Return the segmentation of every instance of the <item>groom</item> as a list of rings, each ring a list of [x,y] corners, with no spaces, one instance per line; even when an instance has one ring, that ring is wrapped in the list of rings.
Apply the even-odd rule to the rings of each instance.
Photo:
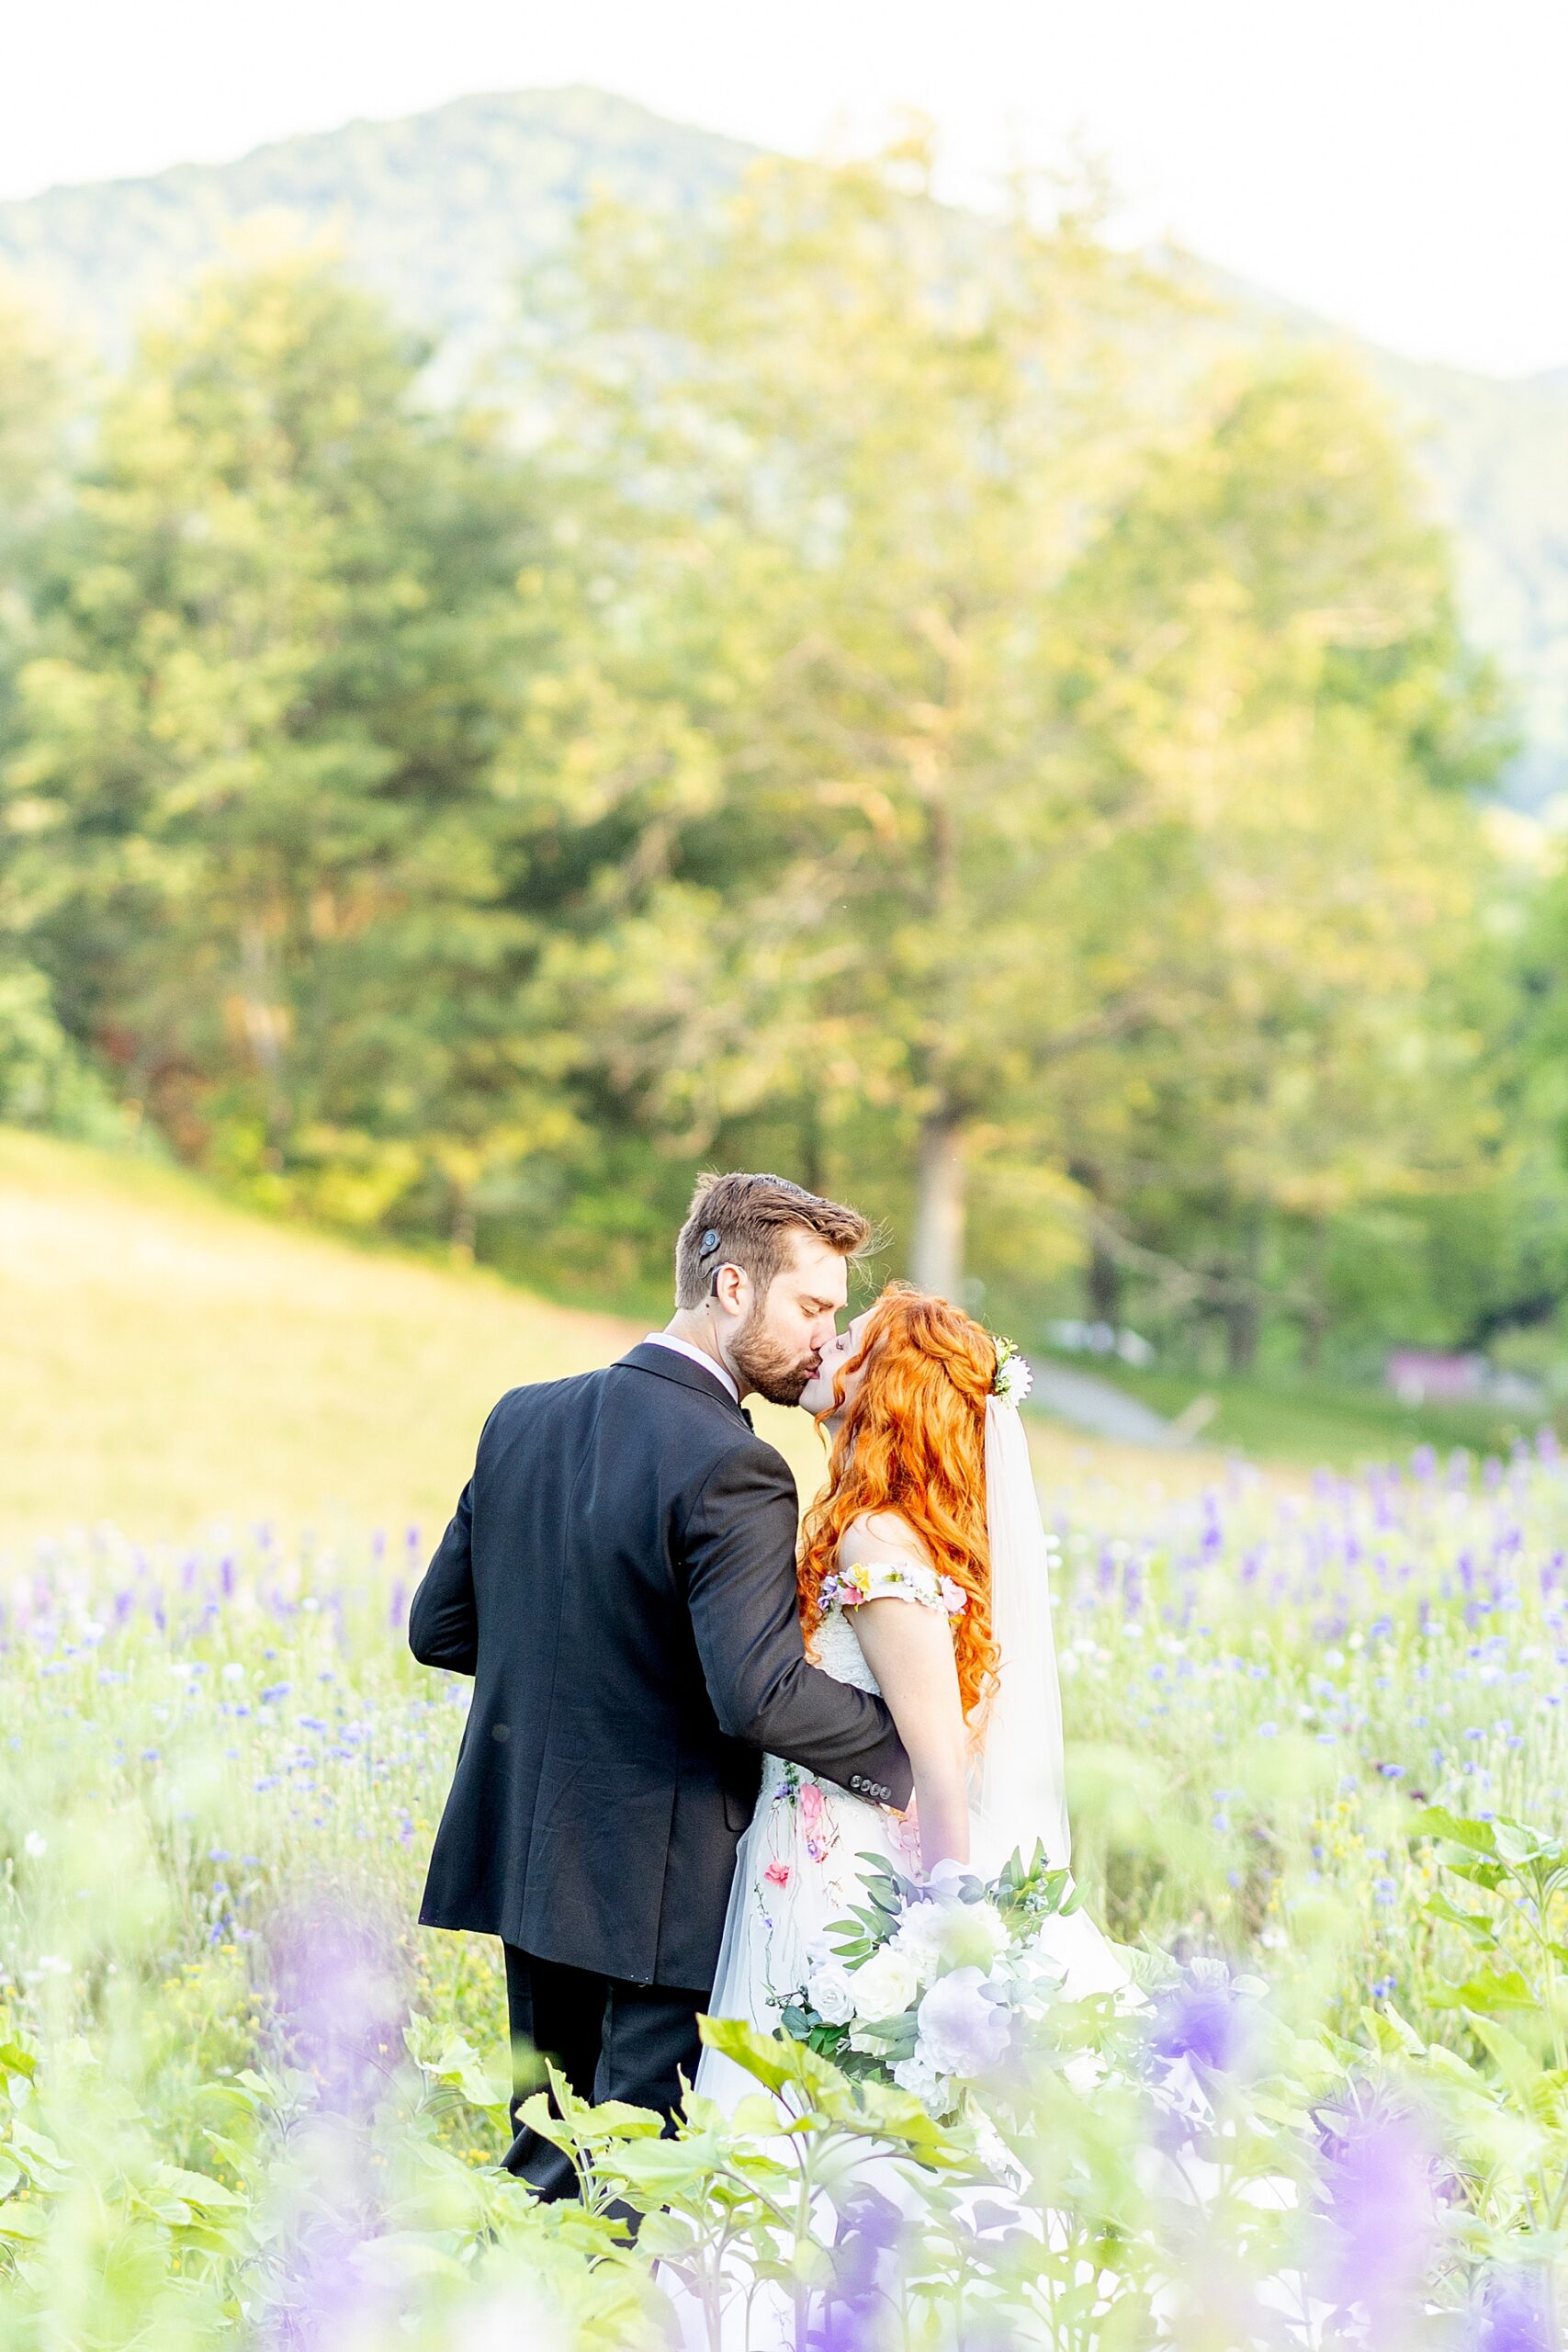
[[[806,1663],[795,1600],[796,1487],[785,1462],[752,1430],[745,1396],[794,1405],[819,1363],[847,1295],[847,1267],[870,1233],[860,1214],[769,1174],[702,1177],[676,1247],[676,1313],[611,1368],[511,1391],[493,1409],[480,1437],[475,1470],[412,1602],[409,1642],[417,1659],[474,1677],[474,1696],[429,1871],[421,1922],[502,1939],[512,2037],[555,2059],[576,2093],[671,2112],[701,2052],[695,2020],[714,1984],[737,1844],[752,1814],[765,1749],[864,1794],[907,1805],[912,1777],[886,1705]],[[575,2190],[566,2155],[518,2123],[506,2165],[550,2199]]]

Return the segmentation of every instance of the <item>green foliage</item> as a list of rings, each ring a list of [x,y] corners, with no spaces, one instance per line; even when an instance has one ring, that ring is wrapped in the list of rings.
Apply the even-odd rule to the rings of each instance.
[[[271,234],[330,241],[359,279],[457,355],[454,375],[505,335],[518,272],[563,243],[584,203],[606,189],[628,206],[692,221],[732,190],[752,156],[737,143],[592,89],[576,88],[477,96],[400,122],[354,122],[333,132],[274,142],[222,166],[185,164],[153,178],[52,190],[0,206],[0,260],[48,288],[62,313],[90,327],[105,349],[123,353],[141,310],[221,260],[225,246],[265,219]],[[1568,503],[1568,387],[1561,375],[1510,381],[1415,363],[1368,345],[1213,270],[1190,263],[1187,273],[1204,311],[1219,309],[1223,322],[1195,321],[1194,336],[1251,345],[1285,334],[1347,351],[1392,393],[1438,508],[1452,524],[1462,557],[1468,625],[1520,683],[1529,744],[1513,786],[1532,806],[1561,788],[1568,735],[1568,662],[1560,619],[1562,550]]]
[[[5,774],[9,876],[67,1021],[189,1156],[353,1224],[382,1221],[412,1197],[425,1222],[455,1221],[488,1157],[561,1131],[548,1069],[555,1048],[517,1021],[517,983],[536,952],[536,927],[512,890],[527,822],[495,752],[540,649],[540,619],[514,585],[534,529],[526,485],[492,418],[423,413],[412,391],[420,355],[369,304],[314,266],[284,265],[248,277],[212,281],[176,327],[150,334],[108,404],[75,507],[51,546],[35,650],[17,675],[20,741]]]
[[[1302,1372],[1290,1363],[1266,1366],[1244,1377],[1215,1372],[1213,1367],[1134,1371],[1117,1363],[1111,1376],[1117,1387],[1172,1419],[1200,1404],[1204,1409],[1202,1446],[1282,1468],[1347,1467],[1406,1453],[1418,1444],[1480,1456],[1505,1456],[1517,1442],[1533,1438],[1540,1424],[1556,1420],[1562,1407],[1554,1402],[1551,1411],[1493,1403],[1483,1398],[1447,1400],[1427,1396],[1419,1405],[1406,1404],[1384,1386]],[[1455,1335],[1451,1326],[1435,1336],[1444,1340]]]
[[[1188,1297],[1258,1317],[1267,1220],[1321,1221],[1354,1203],[1468,1170],[1488,1111],[1477,1041],[1444,997],[1474,936],[1482,846],[1461,792],[1498,764],[1490,695],[1456,636],[1442,543],[1422,522],[1386,421],[1344,371],[1297,357],[1194,389],[1173,433],[1169,390],[1129,364],[1171,317],[1171,292],[1116,262],[1075,213],[1043,232],[1029,200],[976,251],[929,203],[918,145],[874,167],[764,170],[704,235],[665,233],[604,210],[585,224],[536,365],[563,422],[551,480],[592,565],[592,655],[607,694],[660,712],[638,771],[611,732],[599,787],[622,811],[626,903],[579,980],[574,1007],[637,1113],[702,1150],[738,1121],[787,1114],[810,1067],[814,1150],[831,1166],[880,1154],[915,1164],[912,1253],[919,1277],[951,1289],[961,1276],[965,1180],[1006,1201],[1021,1257],[1035,1258],[1042,1226],[1084,1216],[1189,1267]]]
[[[140,344],[107,396],[68,501],[59,496],[54,364],[30,330],[0,322],[0,468],[17,478],[14,612],[0,665],[0,1113],[80,1127],[96,1077],[181,1154],[267,1205],[447,1242],[530,1278],[637,1302],[662,1289],[668,1227],[699,1158],[777,1164],[866,1198],[918,1279],[1050,1311],[1087,1270],[1096,1313],[1132,1314],[1185,1345],[1216,1324],[1241,1370],[1283,1329],[1308,1353],[1397,1336],[1477,1337],[1550,1315],[1568,1273],[1568,1199],[1551,1177],[1551,1088],[1523,1080],[1518,983],[1499,933],[1529,894],[1498,862],[1472,802],[1504,758],[1493,684],[1457,633],[1445,545],[1424,519],[1387,416],[1344,365],[1275,349],[1194,375],[1180,291],[1111,248],[1091,210],[1029,187],[984,232],[931,201],[928,147],[917,136],[872,164],[760,166],[695,224],[599,202],[532,283],[510,413],[430,397],[429,354],[319,259],[277,260],[210,277]]]
[[[0,1120],[14,1125],[39,1127],[85,1142],[114,1146],[126,1142],[134,1126],[103,1079],[87,1065],[56,1017],[49,982],[41,971],[20,960],[0,962]]]
[[[1359,385],[1334,365],[1291,356],[1259,374],[1215,381],[1196,432],[1161,451],[1069,583],[1078,622],[1068,689],[1072,708],[1108,766],[1143,778],[1159,842],[1159,893],[1149,892],[1176,1017],[1151,1025],[1138,1054],[1094,1057],[1071,1076],[1069,1132],[1102,1249],[1136,1267],[1140,1248],[1185,1303],[1226,1323],[1233,1369],[1248,1370],[1271,1295],[1312,1330],[1327,1319],[1325,1237],[1359,1205],[1474,1181],[1494,1116],[1481,1024],[1467,1017],[1463,993],[1477,956],[1488,860],[1473,818],[1453,790],[1485,777],[1498,762],[1487,681],[1475,675],[1453,625],[1445,549],[1422,522],[1388,424]]]

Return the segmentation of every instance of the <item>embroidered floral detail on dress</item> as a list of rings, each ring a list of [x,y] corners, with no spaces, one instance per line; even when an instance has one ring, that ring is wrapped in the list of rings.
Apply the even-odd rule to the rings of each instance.
[[[814,1779],[805,1779],[798,1792],[799,1816],[808,1855],[813,1862],[820,1863],[825,1860],[833,1841],[831,1825],[828,1819],[823,1790]]]
[[[955,1580],[923,1563],[889,1560],[864,1563],[833,1571],[824,1579],[819,1592],[824,1611],[834,1607],[848,1609],[877,1598],[898,1597],[943,1611],[952,1618],[965,1612],[968,1597]]]

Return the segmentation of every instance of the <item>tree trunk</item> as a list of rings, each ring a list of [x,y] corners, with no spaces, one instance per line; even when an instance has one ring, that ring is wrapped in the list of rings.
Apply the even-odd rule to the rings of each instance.
[[[825,1193],[825,1160],[819,1102],[815,1092],[808,1091],[802,1096],[799,1125],[800,1181],[807,1190],[819,1195]]]
[[[1123,1275],[1121,1263],[1098,1238],[1093,1241],[1086,1274],[1086,1299],[1089,1320],[1117,1328],[1121,1321]]]
[[[1301,1361],[1303,1369],[1315,1375],[1321,1366],[1323,1345],[1330,1319],[1325,1296],[1326,1269],[1328,1253],[1326,1223],[1320,1218],[1314,1225],[1308,1270],[1309,1301],[1301,1314]]]
[[[932,1114],[922,1125],[918,1154],[916,1210],[911,1264],[914,1283],[924,1291],[955,1300],[963,1279],[965,1204],[962,1125],[954,1113],[944,1111]]]
[[[267,1146],[273,1150],[279,1148],[288,1132],[289,1122],[283,1083],[283,1054],[286,1026],[265,932],[260,920],[251,915],[242,925],[240,943],[243,1014],[245,1032],[262,1081]]]
[[[1244,1296],[1235,1297],[1227,1304],[1224,1314],[1227,1369],[1232,1375],[1246,1376],[1254,1368],[1260,1332],[1261,1317],[1259,1302],[1256,1295],[1250,1293]]]
[[[1223,1313],[1226,1336],[1227,1367],[1232,1375],[1247,1375],[1254,1369],[1262,1326],[1262,1273],[1265,1222],[1259,1210],[1248,1217],[1234,1289]]]
[[[1123,1268],[1097,1231],[1091,1238],[1089,1256],[1085,1270],[1085,1319],[1116,1328],[1120,1325],[1123,1287]],[[1104,1209],[1103,1173],[1095,1164],[1075,1159],[1067,1165],[1070,1177],[1088,1195],[1097,1210]]]

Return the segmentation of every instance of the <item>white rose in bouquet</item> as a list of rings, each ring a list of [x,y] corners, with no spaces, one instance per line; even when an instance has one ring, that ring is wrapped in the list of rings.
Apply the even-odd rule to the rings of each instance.
[[[952,1970],[974,1968],[986,1974],[1010,1946],[1010,1932],[997,1906],[991,1902],[966,1903],[947,1901],[941,1904],[938,1945],[942,1964]]]
[[[928,1983],[938,1972],[942,1961],[942,1942],[944,1906],[934,1900],[917,1901],[907,1909],[890,1943],[908,1959],[920,1984]]]
[[[863,2022],[876,2022],[895,2018],[911,2007],[919,1989],[915,1969],[908,1956],[890,1942],[884,1945],[850,1975],[856,2017]]]
[[[914,2056],[898,2062],[892,2068],[893,2078],[897,2086],[919,2099],[931,2114],[939,2120],[948,2115],[953,2104],[953,2087],[951,2082],[939,2074],[926,2055],[918,2049]]]
[[[1006,2007],[989,1996],[985,1976],[977,1966],[964,1966],[940,1977],[921,2000],[918,2013],[919,2031],[916,2058],[925,2058],[934,2070],[967,2080],[998,2065],[1007,2047],[1010,2019]]]
[[[807,1992],[811,2005],[827,2023],[836,2026],[846,2024],[854,2017],[856,2005],[855,1980],[850,1971],[836,1960],[827,1960],[813,1969],[807,1978]]]

